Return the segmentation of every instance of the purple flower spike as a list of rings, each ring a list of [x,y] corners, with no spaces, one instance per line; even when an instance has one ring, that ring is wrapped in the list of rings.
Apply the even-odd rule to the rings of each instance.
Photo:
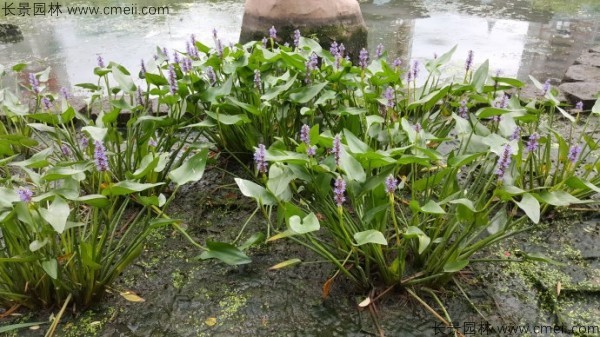
[[[254,82],[255,88],[257,88],[260,92],[262,87],[261,74],[260,70],[256,69],[254,73]]]
[[[88,147],[89,143],[89,139],[85,136],[82,135],[80,139],[79,138],[79,142],[82,148],[85,149]]]
[[[72,153],[68,145],[64,144],[63,143],[60,147],[62,154],[66,156],[70,156]]]
[[[98,55],[97,59],[97,63],[98,67],[103,68],[105,68],[105,64],[103,59],[102,56]]]
[[[60,91],[60,95],[66,100],[68,100],[70,98],[70,94],[68,90],[66,89],[68,88],[62,87],[61,87]]]
[[[383,44],[380,43],[377,47],[376,50],[376,57],[377,59],[381,58],[381,55],[382,57],[384,51],[384,47]]]
[[[164,46],[162,50],[163,56],[168,64],[170,62],[170,60],[167,48],[165,47]]]
[[[40,92],[39,86],[39,82],[35,74],[33,73],[29,73],[28,77],[29,83],[31,87],[33,92],[37,94]]]
[[[549,91],[551,87],[550,80],[548,80],[550,79],[546,80],[543,86],[542,91],[542,96],[545,96]]]
[[[517,126],[514,130],[510,137],[509,136],[509,140],[515,140],[520,139],[521,132],[521,128]]]
[[[30,189],[22,187],[17,190],[17,193],[21,201],[24,202],[28,203],[32,201],[33,196],[33,192]]]
[[[468,110],[469,112],[467,105],[467,100],[462,100],[460,104],[459,113],[462,118],[467,118],[468,116]]]
[[[140,63],[141,67],[141,68],[140,72],[142,77],[145,77],[145,75],[147,71],[145,65],[143,58]]]
[[[340,167],[341,151],[342,151],[341,140],[340,135],[339,134],[334,137],[332,150],[331,150],[334,155],[336,166]]]
[[[109,166],[108,159],[106,153],[106,149],[103,144],[99,141],[95,141],[94,144],[94,160],[97,170],[101,172],[107,171],[109,170]]]
[[[345,53],[346,49],[343,43],[341,43],[338,48],[338,51],[341,57],[343,57]]]
[[[571,163],[575,163],[577,161],[582,150],[581,146],[576,144],[572,146],[571,146],[569,150],[568,159]]]
[[[267,48],[268,39],[265,37],[264,36],[262,40],[261,40],[263,47],[263,48]]]
[[[414,130],[418,133],[420,133],[422,131],[422,127],[420,123],[417,122],[414,126]]]
[[[345,197],[346,183],[343,178],[339,177],[335,180],[334,187],[334,200],[336,204],[338,207],[342,207],[342,206],[346,199]]]
[[[217,39],[215,43],[216,45],[216,50],[219,57],[222,57],[223,55],[223,47],[222,43],[220,39]]]
[[[268,165],[266,161],[266,149],[264,144],[259,144],[258,148],[255,151],[254,155],[254,159],[258,172],[263,173],[267,173],[268,169]]]
[[[472,68],[473,62],[473,58],[474,54],[472,50],[469,50],[468,53],[467,58],[465,64],[465,68],[467,72]]]
[[[310,145],[310,137],[309,132],[310,134],[310,128],[308,125],[304,124],[303,126],[302,124],[300,135],[300,140],[307,145]]]
[[[538,142],[539,138],[540,138],[539,134],[535,133],[534,133],[530,135],[527,144],[527,149],[529,152],[533,152],[537,150],[539,145]]]
[[[386,106],[392,108],[395,106],[395,100],[394,102],[395,94],[394,89],[390,86],[389,85],[384,93],[384,97],[387,101]]]
[[[419,72],[419,66],[420,64],[418,60],[415,60],[413,64],[413,76],[414,80],[416,80],[418,76]]]
[[[277,31],[273,25],[269,30],[269,37],[272,39],[276,39],[277,37]]]
[[[339,53],[339,46],[337,42],[335,41],[331,44],[330,49],[330,53],[334,56],[338,55]]]
[[[178,55],[177,51],[173,51],[173,56],[174,62],[175,64],[179,64],[180,63],[179,54]]]
[[[217,28],[213,28],[212,33],[214,41],[215,40],[218,38],[218,33],[216,29]]]
[[[157,142],[154,138],[155,137],[151,137],[148,141],[148,146],[153,147],[157,147],[158,143]]]
[[[307,149],[307,155],[311,157],[314,156],[315,156],[316,152],[316,146],[309,146]]]
[[[211,85],[212,86],[214,86],[216,82],[216,75],[212,66],[208,66],[206,69],[206,73],[208,78]]]
[[[575,106],[575,109],[578,110],[583,110],[583,103],[582,101],[578,101]]]
[[[182,62],[182,71],[185,73],[190,73],[192,68],[192,62],[190,58],[184,58]]]
[[[369,55],[368,51],[364,48],[362,48],[359,54],[359,66],[363,69],[365,69],[367,67],[368,63]]]
[[[497,99],[494,105],[496,108],[505,109],[508,107],[508,99],[509,99],[508,95],[504,94],[501,98]]]
[[[300,40],[301,34],[300,30],[296,29],[294,32],[294,45],[295,47],[299,47]]]
[[[386,178],[385,183],[385,187],[386,193],[391,194],[389,193],[394,193],[398,186],[398,180],[394,178],[395,177],[391,174]]]
[[[400,58],[395,58],[397,59],[394,59],[392,66],[393,64],[393,66],[396,70],[401,66],[402,62]]]
[[[175,70],[173,64],[169,65],[169,77],[170,93],[174,95],[177,91],[178,88],[176,75]]]
[[[503,151],[498,161],[498,167],[496,171],[496,173],[500,179],[503,178],[507,168],[509,167],[511,160],[512,149],[510,145],[511,144],[506,144],[504,147]]]
[[[52,106],[52,104],[48,97],[43,97],[41,100],[42,103],[45,110],[49,110]]]
[[[143,106],[144,104],[144,100],[143,93],[141,89],[141,86],[138,86],[136,92],[136,99],[138,104]]]

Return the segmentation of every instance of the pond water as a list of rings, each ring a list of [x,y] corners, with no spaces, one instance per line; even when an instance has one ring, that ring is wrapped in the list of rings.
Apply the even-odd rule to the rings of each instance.
[[[432,58],[435,53],[440,54],[458,44],[454,60],[455,68],[462,67],[468,50],[475,51],[475,64],[490,58],[490,69],[501,71],[503,75],[525,79],[531,74],[543,80],[547,78],[561,78],[566,69],[583,50],[600,42],[599,24],[600,4],[593,0],[574,1],[566,0],[471,0],[449,1],[425,0],[371,0],[360,2],[369,31],[369,46],[372,51],[378,43],[383,43],[390,57],[400,56],[403,60]],[[30,62],[32,72],[50,66],[54,69],[50,83],[51,90],[95,80],[92,70],[99,56],[122,64],[136,73],[141,59],[149,59],[154,55],[157,46],[184,50],[186,41],[192,33],[201,41],[212,42],[211,31],[216,28],[224,43],[237,42],[241,28],[244,0],[203,0],[101,1],[80,0],[58,2],[62,13],[33,16],[34,2],[29,3],[31,16],[19,16],[20,3],[14,2],[12,12],[6,9],[8,2],[0,10],[0,21],[18,25],[23,32],[24,39],[20,42],[0,44],[0,64],[9,66],[23,60]],[[143,6],[167,6],[169,14],[147,15],[89,15],[67,13],[68,9],[77,6],[80,10],[89,6],[116,6],[134,8],[141,12]]]

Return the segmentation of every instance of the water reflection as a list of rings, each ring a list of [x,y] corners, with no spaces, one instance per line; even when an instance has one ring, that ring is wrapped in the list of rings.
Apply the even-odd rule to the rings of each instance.
[[[458,45],[453,66],[458,71],[462,68],[468,50],[475,50],[476,64],[490,58],[491,69],[500,69],[506,75],[526,79],[530,73],[542,80],[549,77],[561,78],[569,64],[586,48],[598,43],[598,16],[600,6],[592,0],[583,0],[575,4],[571,1],[513,0],[466,0],[442,2],[435,0],[373,0],[360,2],[369,30],[369,43],[371,50],[380,43],[384,44],[390,58],[398,56],[404,60],[430,58]],[[95,80],[92,71],[98,55],[119,62],[134,72],[138,72],[140,60],[151,58],[158,46],[183,50],[190,35],[195,34],[200,41],[212,42],[211,29],[217,27],[221,39],[227,43],[236,41],[239,35],[243,12],[243,0],[179,0],[173,1],[161,0],[147,1],[135,0],[122,2],[123,6],[140,5],[169,5],[170,14],[153,16],[128,16],[124,15],[106,16],[63,15],[59,17],[42,17],[28,18],[0,16],[0,20],[19,25],[24,35],[24,41],[10,44],[0,44],[0,64],[11,65],[23,59],[32,63],[31,71],[37,71],[49,66],[53,67],[51,89]],[[118,5],[121,1],[88,1],[79,2],[83,5]]]

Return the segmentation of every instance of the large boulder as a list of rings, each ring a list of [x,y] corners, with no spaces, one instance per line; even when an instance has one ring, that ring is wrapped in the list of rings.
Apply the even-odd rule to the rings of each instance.
[[[9,43],[18,42],[22,40],[23,40],[23,36],[21,31],[20,31],[19,27],[13,24],[8,24],[0,23],[0,43]]]
[[[260,40],[269,35],[268,30],[273,25],[277,30],[277,40],[282,44],[286,42],[293,44],[294,30],[299,29],[303,36],[314,36],[318,38],[322,46],[328,48],[333,41],[344,43],[349,53],[355,57],[361,48],[366,47],[367,31],[362,15],[359,4],[356,0],[261,0],[246,0],[240,42],[244,43],[253,40]]]

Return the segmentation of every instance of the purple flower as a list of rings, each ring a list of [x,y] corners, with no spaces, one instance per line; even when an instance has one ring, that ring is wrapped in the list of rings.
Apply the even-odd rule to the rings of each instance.
[[[269,37],[272,39],[276,39],[277,37],[277,31],[273,25],[269,30]]]
[[[45,110],[49,110],[52,106],[52,104],[48,97],[43,97],[41,100],[41,101],[43,105]]]
[[[307,149],[307,155],[312,157],[313,156],[316,154],[316,146],[308,146]]]
[[[569,150],[568,159],[571,163],[575,163],[579,157],[580,154],[582,150],[581,146],[577,144],[573,145],[572,145]]]
[[[410,69],[408,69],[406,77],[407,77],[407,83],[410,83],[413,79],[413,72],[411,67],[408,68]]]
[[[418,133],[422,131],[422,127],[420,123],[417,122],[414,126],[415,127],[413,127],[416,132]]]
[[[103,68],[105,68],[104,60],[103,60],[102,56],[98,55],[97,59],[97,63],[98,67]]]
[[[346,183],[343,178],[339,177],[335,180],[334,187],[334,200],[336,204],[338,207],[342,207],[342,206],[346,199],[344,195],[345,193],[346,187]]]
[[[508,95],[504,94],[501,98],[497,99],[494,105],[496,108],[505,109],[508,107],[508,99],[509,99]]]
[[[359,66],[363,69],[365,69],[367,67],[368,63],[369,55],[368,51],[364,48],[363,47],[359,53]]]
[[[300,30],[296,29],[294,32],[294,45],[295,47],[299,47],[300,40],[301,34]]]
[[[109,166],[108,159],[106,154],[106,150],[104,146],[101,142],[96,140],[94,143],[94,160],[97,170],[101,172],[107,171],[109,170]]]
[[[494,116],[490,119],[494,122],[500,122],[502,118],[501,116],[497,115],[495,116]]]
[[[213,38],[216,42],[216,40],[218,37],[218,33],[216,29],[217,28],[213,28],[212,32],[213,36]],[[194,39],[195,41],[195,38],[192,34],[192,36]]]
[[[387,101],[386,106],[392,108],[396,105],[395,104],[394,98],[395,94],[394,89],[390,86],[389,85],[384,93],[384,97]]]
[[[540,137],[537,133],[534,133],[530,135],[527,143],[527,149],[529,152],[533,152],[537,150],[539,143],[538,145],[538,141]]]
[[[170,61],[169,54],[168,56],[168,51],[166,47],[162,47],[164,48],[162,50],[163,56],[165,59],[168,64]]]
[[[542,96],[545,96],[549,91],[551,87],[550,80],[548,79],[544,82],[542,90]]]
[[[303,124],[301,128],[300,136],[300,140],[305,143],[305,144],[310,145],[310,137],[309,132],[310,134],[310,128],[308,125],[304,124]]]
[[[469,50],[468,53],[467,58],[465,64],[465,68],[467,72],[472,68],[473,62],[473,57],[474,55],[472,50]]]
[[[255,88],[257,88],[260,92],[262,87],[261,80],[261,74],[260,70],[256,69],[254,73],[254,82]]]
[[[190,37],[191,44],[194,46],[196,45],[196,38],[194,34],[191,34]],[[216,29],[214,29],[214,34],[216,34]]]
[[[330,53],[334,56],[338,55],[339,53],[339,46],[337,42],[335,41],[331,44],[330,49]]]
[[[157,141],[153,138],[155,137],[151,137],[148,141],[148,146],[153,147],[157,147]]]
[[[17,193],[21,201],[24,202],[28,203],[32,201],[33,196],[33,192],[27,188],[22,187],[17,190]]]
[[[391,173],[385,180],[385,187],[386,193],[394,193],[398,186],[398,180],[394,178],[394,177]]]
[[[266,149],[264,144],[259,144],[258,148],[255,151],[254,155],[254,159],[258,172],[263,173],[267,173],[268,167],[266,160]]]
[[[393,65],[393,66],[396,70],[401,66],[402,62],[400,58],[395,58],[392,65]]]
[[[216,75],[212,66],[208,66],[206,69],[206,73],[208,78],[211,85],[212,86],[214,86],[216,82]]]
[[[217,53],[219,57],[222,57],[223,55],[223,47],[222,43],[220,39],[217,39],[215,43]]]
[[[182,62],[182,71],[185,73],[190,73],[192,68],[192,60],[189,58],[184,58]]]
[[[138,104],[140,105],[144,105],[143,92],[142,94],[141,86],[138,86],[136,92],[136,99]]]
[[[578,101],[575,106],[575,109],[579,110],[583,110],[583,103],[582,101]]]
[[[466,118],[468,117],[468,113],[469,111],[467,105],[467,100],[462,100],[460,104],[459,113],[462,118]]]
[[[515,140],[520,139],[521,135],[520,137],[521,132],[521,128],[517,126],[514,130],[510,137],[509,136],[509,140]]]
[[[381,58],[381,55],[382,57],[384,51],[384,47],[383,44],[380,43],[377,47],[376,49],[376,53],[375,54],[377,59]]]
[[[336,166],[340,167],[341,151],[342,151],[341,140],[340,135],[339,134],[334,137],[332,150],[331,150],[334,155]]]
[[[507,168],[509,167],[511,160],[512,149],[510,145],[511,144],[506,144],[498,161],[498,167],[496,171],[496,173],[500,179],[503,178]]]
[[[311,70],[316,70],[318,67],[318,56],[313,52],[310,56],[308,61],[307,62],[307,69]]]
[[[39,94],[40,92],[39,86],[39,82],[35,74],[33,73],[29,73],[28,79],[33,92],[36,94]]]
[[[180,62],[179,56],[177,52],[177,51],[174,50],[173,52],[173,56],[174,62],[175,64],[179,64]]]
[[[178,88],[176,75],[175,70],[173,64],[169,65],[169,75],[170,93],[174,95],[177,91]]]
[[[62,154],[66,156],[70,156],[71,155],[71,151],[68,145],[67,145],[63,143],[60,147]]]
[[[144,61],[142,58],[140,63],[141,67],[140,72],[142,78],[144,78],[147,71],[145,65]]]
[[[341,43],[338,48],[338,51],[341,57],[343,57],[345,53],[346,49],[343,43]]]
[[[60,91],[60,95],[66,100],[68,100],[70,98],[70,94],[67,89],[68,88],[62,87],[61,87]]]
[[[199,57],[198,50],[196,46],[194,41],[190,42],[192,43],[188,42],[186,44],[186,49],[188,56],[188,57],[193,58],[195,59]]]
[[[267,48],[267,45],[268,41],[266,37],[263,37],[262,42],[261,40],[263,47],[263,48]]]
[[[413,64],[413,70],[412,68],[413,73],[413,77],[415,81],[416,80],[418,76],[419,72],[419,65],[420,65],[418,60],[415,60]]]
[[[89,143],[89,139],[85,136],[81,136],[81,139],[80,137],[79,142],[82,148],[84,149],[88,147]]]

